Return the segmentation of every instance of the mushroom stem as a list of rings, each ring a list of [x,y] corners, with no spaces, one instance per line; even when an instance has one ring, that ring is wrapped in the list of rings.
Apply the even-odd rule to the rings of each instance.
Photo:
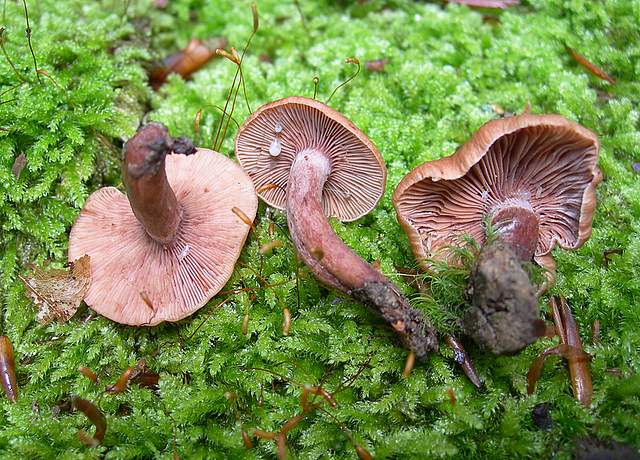
[[[321,151],[314,149],[305,149],[298,153],[291,168],[287,190],[287,215],[290,232],[299,254],[320,281],[353,297],[376,311],[399,333],[406,347],[415,352],[419,359],[424,358],[428,353],[437,349],[437,340],[433,330],[420,312],[412,308],[408,301],[388,279],[357,255],[339,239],[329,224],[323,210],[322,201],[323,188],[331,170],[331,160]]]
[[[514,354],[543,335],[543,324],[539,319],[538,302],[527,273],[522,267],[520,259],[506,241],[496,240],[483,247],[470,278],[471,307],[467,311],[463,320],[464,331],[473,338],[476,343],[496,354]]]
[[[492,215],[492,225],[497,232],[499,238],[510,246],[518,257],[523,260],[529,261],[533,258],[538,240],[539,230],[539,224],[536,216],[529,206],[511,206],[502,207]]]
[[[466,332],[480,345],[497,354],[506,354],[515,353],[537,339],[542,334],[537,298],[527,272],[522,268],[521,261],[531,261],[535,253],[539,234],[539,223],[529,204],[525,202],[516,203],[510,202],[502,205],[493,213],[491,223],[497,234],[497,239],[484,246],[471,276],[472,307],[467,312],[463,321]]]
[[[133,211],[137,219],[143,226],[150,237],[161,244],[167,244],[173,241],[181,220],[181,210],[174,193],[168,182],[165,170],[165,156],[170,153],[173,140],[168,136],[167,129],[159,123],[151,123],[141,128],[126,144],[123,168],[123,178],[127,191],[127,195]]]

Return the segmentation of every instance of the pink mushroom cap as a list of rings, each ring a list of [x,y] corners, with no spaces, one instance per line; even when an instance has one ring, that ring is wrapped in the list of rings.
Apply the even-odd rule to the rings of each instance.
[[[593,212],[596,204],[595,188],[603,178],[597,166],[599,154],[599,141],[594,133],[578,124],[558,115],[537,115],[525,114],[488,122],[477,131],[474,136],[451,156],[422,164],[405,176],[394,192],[393,199],[399,222],[409,237],[412,249],[417,259],[428,269],[428,259],[451,259],[450,247],[459,243],[459,237],[466,234],[482,244],[485,238],[485,217],[497,215],[503,209],[514,208],[533,213],[539,227],[539,236],[535,244],[534,259],[541,265],[553,271],[554,265],[550,252],[557,245],[567,249],[577,249],[591,236]]]
[[[324,186],[322,201],[325,216],[336,217],[342,221],[353,221],[370,212],[375,206],[384,192],[386,183],[386,170],[382,157],[373,143],[346,117],[330,107],[316,100],[297,96],[291,96],[265,105],[256,110],[244,123],[237,133],[235,150],[237,158],[243,168],[251,178],[260,197],[268,204],[278,209],[285,209],[287,200],[287,189],[291,168],[298,153],[306,149],[316,149],[322,152],[330,159],[331,172]]]
[[[101,188],[90,196],[71,231],[68,255],[70,262],[86,254],[91,257],[92,280],[85,302],[98,313],[121,324],[153,326],[165,321],[177,321],[190,315],[207,303],[229,280],[248,234],[250,227],[231,210],[236,206],[253,221],[257,211],[257,199],[251,181],[237,164],[223,155],[207,149],[198,149],[197,153],[190,155],[171,154],[166,156],[166,176],[181,209],[181,221],[176,236],[169,244],[163,245],[153,240],[135,216],[126,196],[114,187]]]

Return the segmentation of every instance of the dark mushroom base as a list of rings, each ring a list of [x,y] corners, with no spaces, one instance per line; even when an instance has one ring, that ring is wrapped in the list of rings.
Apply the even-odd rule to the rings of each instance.
[[[516,353],[540,337],[544,324],[539,318],[538,301],[528,275],[521,265],[521,261],[507,244],[498,240],[484,247],[471,276],[470,284],[472,296],[472,305],[463,319],[463,327],[478,345],[489,350],[495,354],[507,354]]]
[[[423,359],[429,353],[438,350],[438,342],[433,328],[420,311],[413,309],[405,298],[388,282],[384,283],[374,282],[365,282],[363,287],[350,291],[350,295],[355,299],[371,309],[389,323],[400,336],[405,346],[414,352],[418,359]]]
[[[584,437],[576,440],[573,458],[577,460],[640,460],[640,453],[633,446],[610,439],[600,439],[593,437]]]

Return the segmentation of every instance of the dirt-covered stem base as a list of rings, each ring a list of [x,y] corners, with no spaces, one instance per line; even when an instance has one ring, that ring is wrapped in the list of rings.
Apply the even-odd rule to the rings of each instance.
[[[472,305],[463,319],[464,328],[477,344],[496,354],[508,354],[517,352],[540,337],[544,325],[539,318],[538,301],[527,272],[523,269],[519,258],[506,242],[497,239],[483,248],[471,276],[470,286]]]

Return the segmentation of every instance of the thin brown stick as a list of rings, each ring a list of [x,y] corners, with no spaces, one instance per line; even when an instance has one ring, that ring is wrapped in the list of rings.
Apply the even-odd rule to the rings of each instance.
[[[92,370],[87,367],[83,366],[78,367],[78,372],[88,379],[95,383],[97,382],[97,376]]]
[[[187,338],[186,341],[189,341],[200,329],[205,323],[205,322],[209,320],[211,316],[221,308],[224,304],[230,300],[228,296],[212,309],[212,310],[205,318],[196,328]]]
[[[0,27],[0,48],[2,51],[5,58],[14,72],[18,78],[22,83],[28,83],[28,80],[20,74],[20,73],[17,69],[9,56],[7,51],[5,47],[5,41],[4,34],[6,30],[4,27]]]
[[[236,71],[223,111],[223,115],[217,130],[213,147],[217,152],[222,145],[230,122],[229,119],[234,111],[241,84],[244,89],[245,100],[250,113],[251,113],[251,110],[246,92],[246,86],[244,86],[244,79],[242,71],[242,66],[246,52],[253,38],[257,32],[259,26],[259,22],[256,3],[252,4],[253,29],[244,47],[238,63]],[[230,99],[233,94],[233,100],[230,114],[227,119],[227,123],[223,131],[224,118]],[[240,76],[240,80],[234,94],[234,90],[238,76]],[[219,135],[222,129],[222,134],[219,144],[218,143]]]
[[[482,382],[469,356],[460,342],[453,336],[449,335],[445,335],[445,340],[447,344],[454,352],[454,361],[459,364],[470,381],[478,388],[482,388]]]
[[[283,309],[283,334],[284,336],[288,336],[290,331],[291,323],[291,317],[289,309],[286,307],[284,308]]]
[[[307,32],[307,26],[305,16],[303,11],[299,2],[299,0],[293,0],[295,6],[300,16],[301,21],[303,29]]]
[[[599,320],[595,320],[592,324],[592,335],[591,342],[593,345],[600,343],[601,325]]]
[[[565,327],[563,323],[562,316],[559,309],[555,298],[552,296],[549,300],[549,304],[551,307],[552,315],[556,330],[556,332],[560,339],[560,343],[567,344],[567,337]]]
[[[588,408],[591,404],[593,390],[592,385],[592,381],[588,365],[589,357],[583,350],[582,342],[580,338],[577,324],[573,316],[570,308],[565,299],[561,296],[561,313],[566,333],[566,344],[576,349],[581,352],[576,355],[565,356],[568,362],[574,396],[577,400]]]
[[[550,303],[554,320],[560,339],[560,344],[554,347],[549,348],[542,352],[532,364],[527,377],[528,384],[527,389],[528,394],[532,394],[535,389],[535,385],[541,374],[546,356],[553,354],[562,356],[567,360],[569,369],[574,396],[579,402],[588,407],[591,403],[593,389],[588,364],[590,358],[588,354],[584,352],[577,325],[569,307],[564,298],[560,297],[560,307],[555,298],[550,298]]]
[[[32,30],[30,26],[27,4],[26,0],[23,0],[24,10],[25,13],[26,27],[25,31],[27,36],[28,41],[28,45],[33,59],[34,67],[38,80],[40,81],[40,75],[38,72],[38,68],[35,54],[33,49],[31,37],[32,33]]]
[[[225,291],[221,291],[218,295],[236,294],[240,292],[252,292],[275,287],[288,283],[291,280],[285,280],[270,285],[253,288],[248,287],[242,288],[238,288]]]
[[[95,425],[96,429],[94,436],[92,437],[88,435],[83,431],[78,431],[78,436],[83,444],[93,447],[101,443],[104,439],[107,427],[106,418],[98,408],[98,407],[89,401],[72,395],[71,400],[72,407],[76,410],[83,412],[88,419]]]
[[[414,366],[416,356],[414,351],[410,351],[408,354],[402,376],[403,379],[408,379]]]
[[[17,402],[18,394],[17,380],[15,370],[15,362],[12,344],[7,336],[5,335],[0,336],[0,382],[7,397],[12,403]]]
[[[4,91],[0,93],[0,97],[1,97],[14,90],[19,88],[20,87],[25,83],[23,82],[12,86]]]
[[[353,376],[345,382],[341,383],[339,387],[333,393],[334,396],[345,389],[352,385],[359,377],[369,365],[373,356],[371,354],[364,363],[358,370],[354,376]]]
[[[344,60],[346,63],[358,65],[357,66],[356,72],[350,77],[335,88],[325,103],[325,104],[329,105],[328,104],[336,92],[341,88],[350,82],[357,77],[361,70],[360,61],[355,57],[350,57]]]

